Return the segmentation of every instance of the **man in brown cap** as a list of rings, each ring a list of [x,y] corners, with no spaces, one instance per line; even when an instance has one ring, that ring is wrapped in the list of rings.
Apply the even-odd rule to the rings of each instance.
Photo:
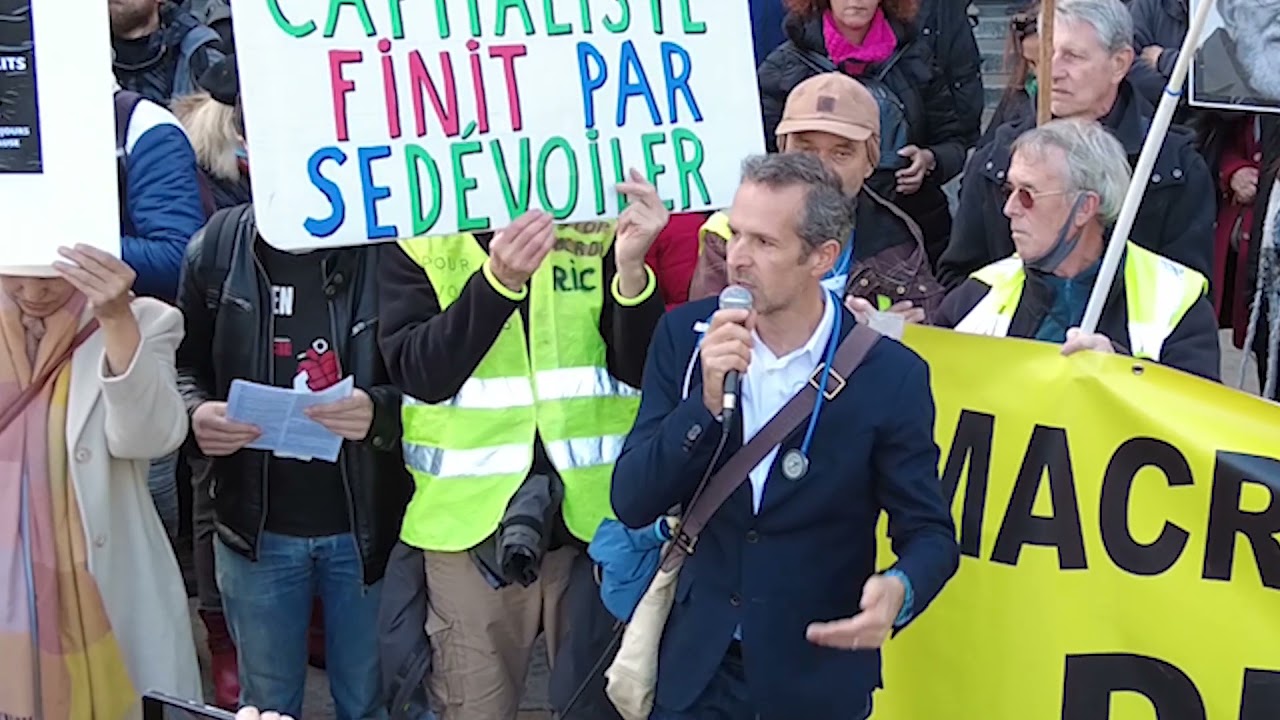
[[[932,307],[943,295],[930,274],[920,229],[902,210],[864,185],[880,159],[880,114],[876,99],[861,83],[841,72],[816,75],[796,86],[789,95],[776,133],[780,153],[808,152],[817,155],[828,169],[841,179],[844,192],[856,205],[854,230],[839,259],[822,284],[840,296],[862,297],[881,308],[910,313],[913,320],[924,319],[921,305]],[[699,233],[700,247],[698,264],[690,287],[690,301],[716,295],[727,285],[726,244],[730,236],[728,214],[720,211],[706,221]],[[895,281],[887,284],[878,268],[893,268]],[[851,274],[856,276],[855,286],[849,287]]]

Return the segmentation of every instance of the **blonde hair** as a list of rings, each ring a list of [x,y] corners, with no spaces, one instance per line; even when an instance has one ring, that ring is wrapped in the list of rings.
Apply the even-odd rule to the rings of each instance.
[[[215,100],[205,91],[174,99],[172,111],[185,128],[193,146],[199,164],[212,175],[223,180],[234,181],[239,179],[240,173],[237,152],[243,141],[237,129],[235,108]]]

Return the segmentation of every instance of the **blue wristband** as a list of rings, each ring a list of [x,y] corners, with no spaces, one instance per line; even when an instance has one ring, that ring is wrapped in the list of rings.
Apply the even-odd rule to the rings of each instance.
[[[657,520],[654,525],[654,531],[655,535],[659,540],[664,542],[672,539],[672,535],[671,526],[666,517],[662,517]]]
[[[914,594],[912,584],[908,576],[899,569],[894,568],[883,573],[887,577],[893,577],[898,579],[903,583],[905,590],[904,598],[902,607],[894,622],[894,627],[899,628],[905,625],[912,619],[913,615]]]

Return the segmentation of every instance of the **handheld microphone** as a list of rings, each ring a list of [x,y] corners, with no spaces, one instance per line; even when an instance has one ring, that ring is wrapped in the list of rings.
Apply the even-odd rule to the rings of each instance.
[[[744,287],[736,285],[732,285],[725,288],[719,295],[719,306],[720,310],[729,309],[752,309],[753,298],[749,290]],[[726,424],[736,410],[740,380],[739,373],[735,371],[729,371],[726,375],[724,381],[724,391],[722,405],[723,417]]]

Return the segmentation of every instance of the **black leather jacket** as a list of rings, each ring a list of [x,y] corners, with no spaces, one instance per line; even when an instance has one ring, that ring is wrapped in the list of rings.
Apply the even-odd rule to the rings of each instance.
[[[352,526],[363,563],[365,583],[372,584],[382,577],[413,486],[403,464],[400,450],[402,394],[390,384],[377,340],[378,305],[376,247],[335,249],[324,262],[325,288],[335,346],[342,365],[375,403],[374,419],[368,438],[362,442],[345,442],[338,460],[350,503]],[[178,304],[186,319],[186,335],[177,352],[178,383],[190,413],[207,400],[226,400],[233,379],[272,383],[270,288],[254,249],[259,240],[251,210],[234,229],[214,237],[205,237],[210,227],[218,227],[217,216],[190,241],[184,262]],[[267,454],[244,449],[228,457],[214,459],[212,488],[218,536],[232,549],[256,560],[260,535],[266,519]],[[210,262],[204,250],[205,242],[229,242],[231,248],[222,247],[224,263]],[[200,453],[191,441],[192,453]]]

